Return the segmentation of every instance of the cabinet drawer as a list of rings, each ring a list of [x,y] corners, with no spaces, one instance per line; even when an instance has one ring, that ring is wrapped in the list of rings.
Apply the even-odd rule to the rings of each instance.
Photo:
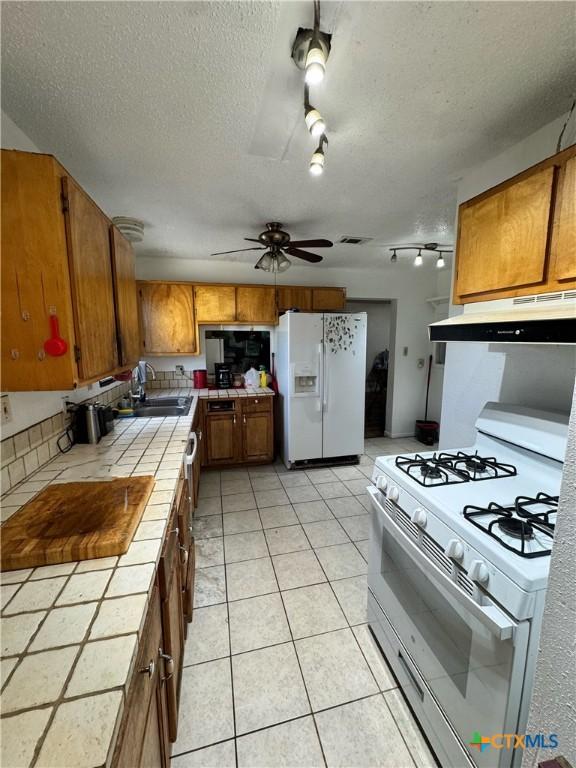
[[[272,409],[272,396],[267,395],[265,396],[261,396],[245,398],[242,399],[242,407],[243,411],[248,413],[255,412],[270,412]]]

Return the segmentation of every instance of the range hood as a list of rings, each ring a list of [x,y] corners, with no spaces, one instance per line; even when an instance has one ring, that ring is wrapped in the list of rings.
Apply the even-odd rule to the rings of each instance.
[[[462,314],[429,325],[429,337],[431,341],[451,342],[455,341],[468,342],[545,344],[576,344],[576,291],[568,291],[563,293],[547,294],[471,304],[466,305]]]

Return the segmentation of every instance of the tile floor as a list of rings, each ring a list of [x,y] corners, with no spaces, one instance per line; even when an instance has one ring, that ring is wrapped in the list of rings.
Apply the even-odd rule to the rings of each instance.
[[[185,652],[178,740],[173,749],[172,768],[314,768],[324,766],[419,768],[437,766],[366,625],[366,566],[369,508],[365,487],[371,477],[374,456],[422,450],[412,439],[368,439],[359,466],[287,472],[282,465],[205,472],[201,478],[200,501],[194,522],[197,556],[195,610]]]

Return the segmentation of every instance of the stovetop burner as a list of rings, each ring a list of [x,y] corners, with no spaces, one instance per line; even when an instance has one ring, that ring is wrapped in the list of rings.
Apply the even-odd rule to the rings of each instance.
[[[505,506],[492,502],[486,507],[467,505],[463,511],[464,517],[481,530],[489,535],[507,549],[525,558],[533,558],[550,555],[555,523],[549,517],[557,512],[559,497],[541,493],[535,497],[518,496],[513,505]]]
[[[476,454],[468,454],[463,452],[451,453],[442,452],[438,454],[434,453],[432,457],[426,458],[418,454],[411,456],[398,456],[395,461],[396,466],[417,482],[425,487],[447,485],[457,483],[494,479],[513,476],[517,474],[516,468],[512,465],[499,462],[495,457],[483,457]]]
[[[498,520],[498,526],[502,532],[514,538],[519,539],[525,538],[530,539],[534,539],[534,530],[532,525],[528,522],[512,517],[504,517]]]

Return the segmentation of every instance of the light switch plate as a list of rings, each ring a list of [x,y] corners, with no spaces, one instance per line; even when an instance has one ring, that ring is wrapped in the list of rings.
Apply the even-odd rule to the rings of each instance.
[[[12,421],[12,415],[10,402],[8,394],[1,394],[1,423],[6,424]]]

